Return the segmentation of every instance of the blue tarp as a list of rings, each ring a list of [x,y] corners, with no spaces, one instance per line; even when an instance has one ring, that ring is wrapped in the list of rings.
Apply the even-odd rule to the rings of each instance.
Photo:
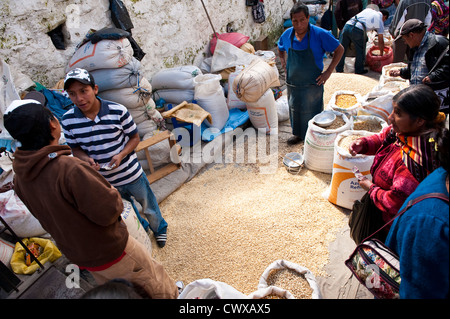
[[[237,128],[237,127],[246,123],[249,118],[248,111],[246,110],[241,110],[237,108],[229,109],[229,116],[228,120],[222,130],[218,131],[218,129],[208,128],[203,122],[201,126],[202,140],[208,142],[212,141],[215,138],[220,135],[233,130]]]

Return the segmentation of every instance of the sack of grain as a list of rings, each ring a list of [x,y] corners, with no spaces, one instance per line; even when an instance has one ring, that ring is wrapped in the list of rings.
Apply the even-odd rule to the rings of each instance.
[[[379,133],[383,129],[388,126],[388,123],[381,118],[377,116],[369,115],[360,115],[356,116],[353,116],[352,126],[351,130],[360,131],[366,131],[374,133]]]
[[[371,180],[370,169],[372,165],[374,157],[360,154],[353,156],[349,153],[348,148],[352,142],[360,137],[372,135],[373,133],[366,131],[361,131],[349,130],[339,134],[335,141],[334,146],[333,166],[331,183],[323,195],[327,199],[334,204],[348,209],[352,209],[355,200],[360,200],[366,192],[359,184],[352,170],[354,166],[358,167],[361,173],[369,179]]]
[[[27,207],[12,189],[0,193],[0,215],[16,234],[19,238],[40,236],[39,237],[47,236],[47,232],[41,225],[38,219],[33,216]],[[1,223],[0,226],[4,226]]]
[[[153,91],[153,97],[157,103],[159,99],[163,99],[166,103],[168,103],[176,105],[180,104],[184,101],[190,102],[194,99],[195,91],[194,89],[162,89],[158,90]]]
[[[133,57],[129,63],[119,68],[107,69],[99,69],[90,71],[90,72],[99,88],[99,92],[115,89],[138,86],[142,76],[140,73],[140,62]]]
[[[284,289],[274,286],[268,286],[270,287],[261,288],[252,293],[247,296],[250,299],[295,299],[295,298],[288,290]]]
[[[273,262],[267,267],[261,276],[258,285],[258,289],[266,288],[270,286],[275,286],[290,292],[295,299],[322,299],[321,294],[314,275],[309,269],[292,262],[281,259]]]
[[[389,71],[390,71],[394,69],[400,69],[408,66],[407,65],[407,64],[400,62],[398,63],[393,63],[386,65],[382,67],[381,75],[379,81],[380,85],[383,85],[388,82],[393,81],[401,81],[406,82],[409,80],[405,79],[404,79],[399,76],[393,77],[389,75]]]
[[[161,70],[154,75],[151,79],[151,84],[154,90],[167,89],[193,90],[195,86],[193,80],[197,75],[201,75],[202,71],[196,66],[192,65],[183,66],[165,69]]]
[[[148,235],[144,229],[141,223],[138,219],[135,211],[132,205],[128,200],[122,199],[123,203],[123,210],[121,214],[121,217],[124,222],[131,237],[132,237],[145,246],[150,254],[152,253],[152,246],[151,241]]]
[[[238,98],[232,88],[233,83],[235,79],[242,70],[244,68],[241,66],[237,66],[234,72],[230,73],[228,79],[228,90],[227,101],[227,105],[229,109],[236,108],[243,110],[247,109],[246,108],[246,103]]]
[[[244,102],[256,102],[271,86],[280,86],[278,71],[261,58],[256,58],[240,72],[233,82],[232,87],[237,97]]]
[[[152,92],[152,88],[148,80],[144,76],[140,82],[138,86],[115,89],[99,92],[98,95],[101,99],[112,101],[124,105],[128,110],[132,109],[141,108],[147,104],[151,98]]]
[[[12,243],[0,238],[0,260],[3,264],[9,268],[10,268],[10,264],[11,258],[14,252],[14,247],[16,246]]]
[[[356,115],[357,110],[360,106],[361,100],[361,94],[351,91],[339,90],[334,92],[328,104],[327,108],[339,112],[344,113],[348,115]]]
[[[253,126],[258,129],[264,129],[267,134],[278,134],[278,117],[276,105],[274,96],[273,92],[270,88],[255,102],[247,102],[247,107],[249,118]]]
[[[379,72],[381,73],[383,65],[384,66],[392,63],[393,59],[393,51],[391,47],[385,46],[384,49],[384,53],[382,56],[378,47],[376,46],[372,46],[369,50],[366,55],[366,62],[369,67],[372,71]]]
[[[370,92],[363,97],[361,103],[361,107],[357,110],[357,115],[371,115],[378,116],[386,122],[388,122],[388,118],[393,109],[392,101],[394,93],[388,90],[382,90],[380,91]]]
[[[288,99],[287,94],[283,94],[281,97],[276,100],[275,101],[277,110],[278,120],[280,122],[282,122],[288,120],[290,117],[290,113]]]
[[[207,278],[203,279],[199,279],[192,282],[187,285],[182,292],[178,297],[178,299],[247,299],[246,295],[240,292],[233,287],[223,282],[217,281]]]
[[[221,76],[214,74],[208,74],[204,75],[199,75],[194,78],[195,88],[194,98],[199,106],[212,115],[212,124],[206,119],[204,123],[209,127],[217,128],[219,131],[223,128],[229,117],[229,111],[224,93],[221,85],[220,84]]]
[[[312,119],[308,122],[308,127],[305,138],[304,147],[304,155],[305,165],[308,169],[322,172],[330,174],[332,173],[333,164],[334,144],[335,140],[339,133],[351,129],[352,125],[352,117],[348,118],[345,114],[336,111],[332,111],[336,114],[336,120],[331,126],[324,128],[317,126]]]
[[[389,81],[381,83],[381,82],[373,88],[372,92],[385,91],[389,91],[395,94],[402,90],[403,89],[409,87],[410,84],[409,80],[407,81]]]
[[[73,69],[78,68],[86,69],[88,71],[99,69],[119,68],[129,63],[133,56],[133,49],[128,39],[126,38],[115,40],[102,40],[94,44],[89,41],[76,50],[74,54],[71,58],[66,68],[66,73]]]

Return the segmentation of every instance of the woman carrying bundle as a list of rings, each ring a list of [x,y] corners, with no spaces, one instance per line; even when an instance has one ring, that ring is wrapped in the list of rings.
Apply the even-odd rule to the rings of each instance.
[[[389,125],[380,133],[358,139],[350,145],[349,150],[352,155],[360,154],[375,155],[370,171],[372,177],[372,181],[366,178],[362,179],[359,183],[362,188],[367,190],[367,194],[360,200],[363,206],[370,208],[371,213],[378,216],[378,221],[373,221],[379,225],[372,225],[372,231],[376,230],[394,217],[406,199],[416,188],[423,179],[440,165],[435,152],[434,144],[429,140],[444,126],[445,115],[439,111],[440,101],[432,89],[425,85],[420,84],[408,87],[396,94],[393,98],[393,110],[389,117]],[[385,227],[384,232],[377,238],[384,240],[390,227]],[[352,216],[357,213],[354,205]]]

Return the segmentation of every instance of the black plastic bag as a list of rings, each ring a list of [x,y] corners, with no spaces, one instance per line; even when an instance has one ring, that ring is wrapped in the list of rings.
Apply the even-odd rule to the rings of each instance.
[[[131,21],[128,11],[122,1],[118,0],[110,0],[111,19],[116,27],[129,32],[129,36],[126,36],[130,42],[133,49],[133,55],[137,60],[141,61],[146,54],[140,47],[134,39],[131,34],[131,29],[134,27]]]
[[[256,23],[261,23],[265,22],[265,18],[264,5],[262,2],[258,1],[258,2],[256,5],[252,6],[252,12],[253,18]]]
[[[375,205],[371,199],[368,192],[359,200],[355,200],[349,219],[350,235],[357,245],[358,244],[362,243],[364,239],[371,235],[384,225],[382,218],[382,213]],[[384,242],[386,238],[386,234],[383,232],[379,232],[372,238],[376,238]]]
[[[94,44],[104,39],[115,40],[117,40],[123,38],[127,38],[131,35],[130,32],[117,28],[104,28],[100,30],[99,30],[94,33],[87,36],[88,39]]]
[[[115,26],[124,30],[128,31],[135,27],[133,25],[127,9],[124,4],[121,0],[110,0],[110,4],[111,18]]]
[[[63,25],[61,24],[56,28],[52,30],[47,33],[50,37],[52,42],[57,50],[64,50],[66,49],[64,41],[64,36],[62,30]]]

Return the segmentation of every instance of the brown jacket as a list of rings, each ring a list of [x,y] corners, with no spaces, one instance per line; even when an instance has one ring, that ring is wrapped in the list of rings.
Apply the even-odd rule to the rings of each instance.
[[[69,146],[59,145],[57,146],[47,146],[37,151],[25,151],[18,149],[14,154],[13,168],[15,173],[14,188],[16,193],[32,213],[39,221],[44,229],[49,232],[59,248],[71,262],[83,267],[95,267],[104,265],[120,257],[124,250],[128,239],[128,232],[125,225],[121,220],[123,204],[120,194],[95,170],[86,163],[72,156]]]

